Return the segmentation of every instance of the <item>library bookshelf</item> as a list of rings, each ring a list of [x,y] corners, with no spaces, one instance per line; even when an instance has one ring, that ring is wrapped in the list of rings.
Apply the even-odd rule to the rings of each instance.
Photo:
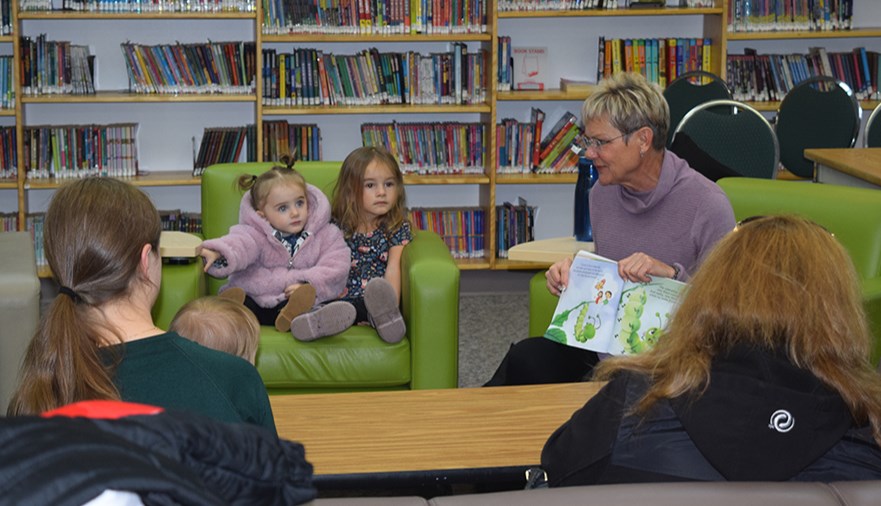
[[[189,138],[197,133],[190,126],[178,126],[176,114],[186,115],[183,106],[203,107],[205,111],[222,111],[256,125],[257,156],[262,158],[263,122],[288,119],[323,122],[338,121],[364,124],[380,117],[404,122],[411,118],[424,122],[466,119],[484,124],[486,157],[483,174],[431,175],[406,174],[404,183],[411,188],[441,195],[466,193],[486,212],[485,257],[456,260],[462,269],[536,269],[541,265],[497,258],[498,245],[495,206],[502,204],[506,193],[552,193],[563,205],[571,201],[575,174],[496,174],[496,125],[504,113],[527,117],[530,106],[564,107],[576,113],[589,92],[566,92],[552,88],[541,91],[498,91],[496,69],[499,62],[498,39],[503,33],[526,39],[532,22],[553,23],[539,35],[553,52],[556,30],[588,30],[581,49],[588,68],[596,60],[598,35],[643,37],[642,31],[661,30],[666,23],[688,27],[692,34],[678,34],[673,30],[663,36],[697,36],[713,40],[712,71],[724,77],[729,43],[794,41],[805,46],[831,39],[881,39],[881,28],[856,28],[846,31],[814,32],[756,32],[734,33],[728,31],[728,0],[716,0],[715,7],[599,10],[498,11],[497,0],[487,0],[486,30],[481,33],[407,34],[332,34],[312,33],[264,34],[264,2],[258,1],[251,12],[177,12],[121,13],[60,11],[19,11],[18,0],[12,1],[13,35],[0,36],[0,48],[10,48],[16,64],[22,61],[19,35],[33,36],[44,30],[61,32],[98,27],[119,27],[125,34],[107,45],[151,37],[153,27],[173,24],[190,35],[218,23],[235,23],[240,29],[238,39],[254,43],[258,62],[265,48],[290,49],[316,46],[345,51],[357,46],[431,51],[442,44],[463,43],[470,49],[483,49],[489,57],[485,101],[466,105],[421,105],[399,104],[351,106],[337,105],[270,106],[262,101],[263,75],[257,65],[255,92],[244,94],[137,94],[122,90],[125,86],[100,87],[95,95],[22,95],[18,73],[20,65],[15,65],[15,109],[0,110],[0,125],[15,123],[19,160],[23,160],[23,134],[26,127],[46,122],[44,109],[69,108],[75,112],[64,113],[62,123],[71,123],[79,111],[100,113],[121,105],[139,105],[144,108],[165,107],[168,111],[168,125],[161,128],[140,126],[139,138],[156,137],[179,128],[178,135]],[[192,160],[183,156],[174,163],[164,163],[149,167],[151,173],[128,178],[133,184],[154,188],[199,186],[199,178],[191,175]],[[30,207],[28,202],[31,191],[56,189],[63,181],[27,179],[21,166],[16,179],[0,179],[0,192],[15,192],[19,228],[23,230]],[[323,128],[323,144],[340,142],[335,130]],[[775,111],[777,103],[752,103],[760,110]],[[98,76],[115,62],[99,60]],[[151,43],[170,44],[178,37],[171,35]],[[864,109],[873,108],[877,101],[863,101]],[[410,206],[424,205],[411,199]]]

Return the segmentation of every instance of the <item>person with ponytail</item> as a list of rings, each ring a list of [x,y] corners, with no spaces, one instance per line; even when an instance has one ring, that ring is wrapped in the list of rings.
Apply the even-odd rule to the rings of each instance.
[[[267,394],[256,368],[243,359],[202,346],[155,326],[150,311],[159,293],[162,263],[159,253],[160,219],[156,208],[142,191],[117,179],[93,177],[73,181],[60,187],[50,202],[44,223],[45,255],[60,291],[45,313],[24,357],[18,385],[7,410],[9,415],[34,415],[78,401],[100,399],[121,400],[197,412],[222,421],[249,423],[276,430]]]
[[[228,283],[220,290],[220,296],[244,303],[256,316],[261,325],[274,326],[279,332],[291,332],[291,323],[296,317],[308,312],[317,304],[336,299],[344,292],[352,256],[340,229],[331,222],[331,206],[321,189],[307,183],[300,173],[293,168],[293,159],[285,156],[282,163],[259,175],[242,174],[237,184],[245,193],[240,201],[239,223],[231,227],[227,235],[203,242],[198,251],[205,261],[205,272],[216,277],[228,277]],[[341,302],[331,302],[331,313],[338,314],[332,309],[341,309],[339,317],[324,319],[325,335],[338,333],[349,327],[355,316],[354,309]]]

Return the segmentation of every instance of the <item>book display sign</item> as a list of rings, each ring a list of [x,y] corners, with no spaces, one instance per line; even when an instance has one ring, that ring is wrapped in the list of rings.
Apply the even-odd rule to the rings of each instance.
[[[547,47],[513,47],[512,51],[514,78],[514,90],[544,90],[547,86],[545,82],[548,77],[547,62]]]
[[[635,354],[652,348],[673,311],[685,284],[668,278],[655,277],[648,283],[635,283],[619,277],[617,262],[582,250],[578,252],[570,268],[568,287],[561,293],[551,324],[543,337],[571,346],[614,355]]]

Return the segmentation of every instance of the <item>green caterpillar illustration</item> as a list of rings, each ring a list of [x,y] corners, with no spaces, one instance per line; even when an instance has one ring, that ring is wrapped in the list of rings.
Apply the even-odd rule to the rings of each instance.
[[[639,353],[647,350],[654,346],[662,333],[662,321],[660,313],[656,311],[655,315],[659,322],[658,326],[649,328],[641,337],[639,335],[635,330],[627,335],[626,342],[627,352],[632,353]],[[669,313],[665,315],[669,318]]]
[[[587,301],[583,301],[575,306],[562,312],[553,319],[551,326],[559,328],[549,328],[545,335],[545,337],[563,344],[567,344],[567,337],[565,331],[561,328],[566,322],[572,312],[582,307],[581,313],[585,313],[589,304]]]
[[[596,318],[588,315],[589,304],[585,304],[576,320],[574,331],[574,336],[577,341],[582,343],[593,338],[596,334],[597,329],[599,329],[601,325],[601,321],[598,314]]]

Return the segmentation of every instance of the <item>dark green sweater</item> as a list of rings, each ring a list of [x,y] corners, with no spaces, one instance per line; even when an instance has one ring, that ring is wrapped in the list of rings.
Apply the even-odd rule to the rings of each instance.
[[[122,344],[107,349],[109,353],[122,352],[122,359],[116,371],[114,380],[123,400],[160,406],[166,408],[193,411],[225,422],[245,422],[276,430],[267,393],[260,377],[253,365],[239,357],[204,347],[173,332],[163,334]]]

